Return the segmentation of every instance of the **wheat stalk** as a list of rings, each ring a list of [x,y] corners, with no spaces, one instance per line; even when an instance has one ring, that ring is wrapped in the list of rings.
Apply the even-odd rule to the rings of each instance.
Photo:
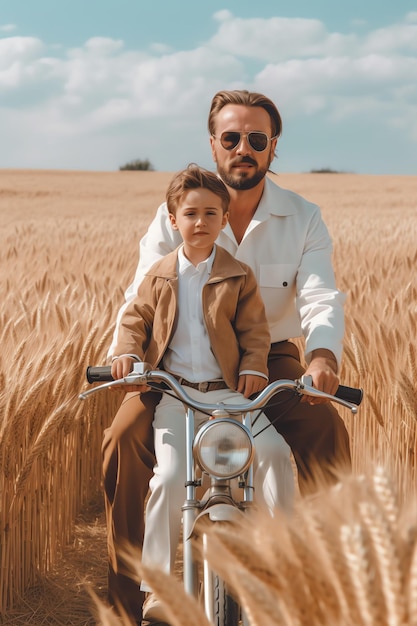
[[[81,408],[77,398],[88,359],[95,365],[103,360],[110,342],[116,313],[135,268],[138,235],[145,230],[157,205],[144,178],[137,189],[133,178],[127,186],[135,190],[125,210],[126,220],[115,218],[121,196],[106,186],[111,173],[100,179],[100,190],[94,191],[95,182],[88,179],[89,195],[78,198],[72,177],[55,175],[47,181],[56,196],[36,196],[36,176],[19,173],[13,180],[26,181],[14,197],[0,196],[0,210],[7,211],[9,226],[2,225],[0,332],[2,349],[0,373],[0,528],[4,529],[0,538],[0,613],[58,557],[58,545],[65,545],[71,535],[72,519],[93,490],[100,490],[101,469],[100,446],[103,429],[117,409],[117,398],[110,394],[92,400]],[[363,483],[344,484],[339,493],[321,493],[317,501],[303,501],[291,528],[282,523],[283,541],[265,540],[260,529],[253,537],[259,561],[263,550],[269,550],[268,568],[277,567],[275,588],[285,590],[284,604],[294,622],[309,626],[321,616],[331,626],[357,626],[348,610],[357,603],[344,558],[340,527],[358,524],[362,532],[347,539],[353,552],[361,538],[374,565],[376,579],[369,604],[376,626],[382,626],[388,619],[383,598],[389,587],[382,583],[382,566],[373,551],[381,537],[371,536],[368,526],[376,514],[380,516],[378,533],[395,542],[398,562],[392,573],[402,573],[409,623],[416,626],[417,605],[415,539],[411,522],[403,518],[404,503],[413,501],[417,490],[416,356],[415,323],[417,285],[413,274],[416,263],[416,177],[378,178],[378,193],[367,177],[338,176],[338,190],[311,174],[299,183],[322,208],[334,240],[334,258],[338,284],[347,292],[345,349],[340,382],[365,388],[365,398],[356,417],[344,417],[351,436],[355,472],[374,471],[374,458],[390,471],[391,483],[376,485],[370,477]],[[70,407],[54,427],[47,424],[52,414],[67,399]],[[8,515],[17,477],[21,482],[24,471],[30,471],[20,488],[19,499]],[[317,552],[316,563],[303,571],[303,558]],[[39,454],[28,469],[36,440]],[[372,509],[359,511],[359,502],[369,502]],[[390,583],[392,595],[398,592],[398,579]],[[384,547],[386,564],[390,563],[389,547]],[[296,532],[297,554],[290,538]],[[320,570],[319,581],[312,580],[316,568]],[[69,181],[66,188],[60,188],[57,181]],[[43,435],[46,441],[45,449],[37,438]],[[397,221],[400,202],[403,222]],[[138,201],[144,207],[138,220]],[[64,211],[65,221],[56,219]],[[124,200],[130,193],[123,187]],[[137,233],[131,227],[139,221]],[[237,562],[246,557],[236,554]],[[88,258],[88,275],[84,270]]]

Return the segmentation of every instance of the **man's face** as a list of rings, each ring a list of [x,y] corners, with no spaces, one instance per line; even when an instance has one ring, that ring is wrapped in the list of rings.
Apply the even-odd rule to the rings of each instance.
[[[240,190],[250,189],[256,186],[265,176],[274,157],[277,139],[271,140],[271,123],[269,115],[262,107],[251,107],[240,105],[228,104],[221,109],[215,120],[215,137],[210,137],[213,160],[217,163],[217,170],[224,183],[233,189]],[[252,137],[245,134],[252,132],[264,133],[267,137],[265,150],[259,151],[254,148],[262,146],[262,138],[256,135]],[[237,139],[237,145],[233,145]],[[251,139],[254,146],[250,144]]]

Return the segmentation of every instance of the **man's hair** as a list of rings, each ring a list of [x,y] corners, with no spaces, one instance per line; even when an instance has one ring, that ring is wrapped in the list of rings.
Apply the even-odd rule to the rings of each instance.
[[[210,109],[208,120],[208,127],[210,135],[215,135],[215,121],[216,117],[222,108],[228,104],[239,105],[250,107],[262,107],[268,114],[271,121],[272,137],[280,137],[282,130],[282,120],[279,111],[273,102],[267,97],[262,94],[245,90],[224,90],[218,92],[213,98]]]
[[[174,176],[169,185],[166,194],[166,200],[169,213],[175,214],[177,208],[186,192],[193,189],[203,188],[207,189],[218,196],[221,200],[224,214],[228,211],[230,200],[230,195],[224,183],[215,173],[200,167],[192,163],[185,169],[179,172]]]

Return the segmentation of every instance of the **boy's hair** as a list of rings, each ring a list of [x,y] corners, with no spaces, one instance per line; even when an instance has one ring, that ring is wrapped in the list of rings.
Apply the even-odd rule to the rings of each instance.
[[[169,213],[174,215],[185,193],[192,189],[205,188],[218,196],[221,200],[224,214],[229,210],[230,196],[226,186],[220,178],[215,173],[200,167],[192,162],[187,168],[179,172],[174,176],[169,185],[166,194],[166,200]]]
[[[215,120],[218,114],[223,107],[229,104],[237,105],[241,105],[249,107],[262,107],[268,114],[271,121],[272,137],[280,137],[282,130],[282,120],[279,112],[275,104],[269,98],[262,94],[255,92],[250,92],[246,90],[225,90],[217,92],[212,100],[208,120],[208,127],[210,135],[215,136]]]

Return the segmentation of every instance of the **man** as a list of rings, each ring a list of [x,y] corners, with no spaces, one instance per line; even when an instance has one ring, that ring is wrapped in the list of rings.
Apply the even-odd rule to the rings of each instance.
[[[280,114],[272,101],[263,95],[244,91],[221,91],[213,97],[208,121],[212,155],[219,175],[230,193],[229,222],[216,241],[238,259],[248,264],[255,273],[264,302],[272,341],[268,364],[270,381],[282,378],[298,379],[304,372],[296,345],[287,340],[302,335],[305,339],[306,374],[312,376],[314,386],[330,394],[335,392],[339,383],[337,373],[341,357],[344,327],[343,296],[336,288],[331,260],[332,244],[318,207],[290,191],[282,189],[266,176],[273,158],[282,127]],[[154,461],[152,423],[154,408],[159,399],[158,393],[139,394],[132,391],[127,394],[110,428],[106,430],[103,445],[103,462],[109,547],[109,595],[114,604],[121,603],[127,612],[140,621],[142,599],[120,557],[120,551],[126,541],[139,550],[143,539],[143,510]],[[267,407],[265,412],[292,449],[297,464],[300,488],[304,493],[322,479],[330,484],[336,480],[339,472],[350,468],[350,453],[348,435],[343,422],[331,404],[316,400],[300,403],[295,398],[287,397],[284,404]],[[126,299],[131,300],[148,268],[157,260],[178,246],[182,241],[171,228],[167,208],[164,202],[140,244],[140,259],[134,282],[126,293]]]

